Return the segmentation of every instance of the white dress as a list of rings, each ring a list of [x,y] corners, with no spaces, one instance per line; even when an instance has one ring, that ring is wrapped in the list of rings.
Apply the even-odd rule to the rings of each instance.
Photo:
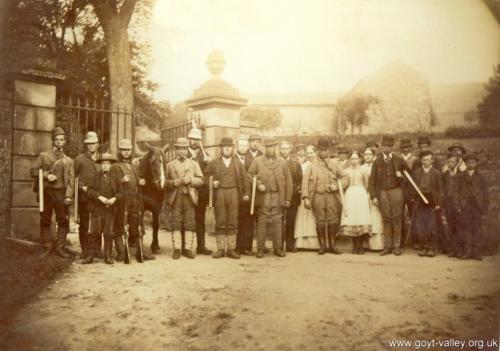
[[[360,166],[356,167],[357,168],[349,167],[344,171],[347,173],[349,185],[344,194],[344,203],[341,220],[342,232],[343,235],[353,237],[357,237],[367,233],[370,233],[371,229],[370,203],[368,194],[365,187],[362,171]]]
[[[371,231],[370,236],[365,242],[364,246],[371,250],[381,250],[384,248],[383,239],[383,220],[380,211],[379,207],[374,205],[370,201],[369,206],[370,204],[371,227]],[[366,163],[361,166],[362,173],[365,180],[365,184],[368,184],[368,180],[371,172],[372,163],[368,164]]]
[[[312,210],[306,209],[304,205],[304,201],[302,201],[298,209],[296,219],[294,236],[296,240],[295,240],[296,248],[309,249],[319,249],[319,244],[316,232],[316,223],[314,215]],[[301,164],[302,171],[303,175],[310,164],[309,160]]]

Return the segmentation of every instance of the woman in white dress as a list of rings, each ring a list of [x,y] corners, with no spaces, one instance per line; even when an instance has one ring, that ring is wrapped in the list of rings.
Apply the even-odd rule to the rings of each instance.
[[[296,248],[301,249],[312,249],[316,250],[319,249],[319,244],[316,232],[316,222],[312,210],[305,208],[303,200],[302,200],[297,212],[294,236],[296,240]],[[306,149],[306,158],[302,164],[301,162],[302,174],[304,174],[307,168],[316,157],[316,148],[310,144]]]
[[[351,153],[349,160],[350,166],[344,170],[348,176],[348,186],[344,195],[344,203],[341,220],[342,234],[352,238],[353,248],[352,254],[364,254],[363,243],[364,237],[369,235],[371,228],[370,203],[369,196],[366,189],[367,188],[360,164],[361,158],[359,152],[355,151]]]
[[[384,249],[383,238],[383,222],[379,207],[374,205],[370,200],[371,231],[370,236],[365,242],[365,246],[370,250],[376,251]],[[372,165],[376,156],[372,148],[367,148],[364,153],[364,159],[365,163],[361,167],[361,168],[365,182],[365,184],[368,184],[368,180],[370,176]]]

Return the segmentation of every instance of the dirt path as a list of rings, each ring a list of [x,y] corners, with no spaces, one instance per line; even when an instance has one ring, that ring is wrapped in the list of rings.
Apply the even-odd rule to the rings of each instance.
[[[171,260],[170,242],[162,232],[159,238],[167,249],[154,261],[141,264],[105,266],[102,262],[88,266],[75,262],[68,273],[39,295],[39,299],[21,311],[15,321],[12,350],[301,350],[368,350],[389,349],[387,342],[392,339],[485,339],[499,336],[498,326],[500,282],[498,278],[499,256],[485,258],[484,262],[455,260],[440,256],[433,259],[417,257],[414,252],[398,257],[381,257],[373,253],[365,255],[320,256],[311,252],[290,254],[284,259],[270,257],[260,260],[248,256],[238,261],[200,256],[193,260]]]

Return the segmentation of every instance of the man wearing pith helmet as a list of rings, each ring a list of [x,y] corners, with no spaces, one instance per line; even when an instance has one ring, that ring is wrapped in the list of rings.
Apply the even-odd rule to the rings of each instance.
[[[69,215],[68,206],[72,203],[74,194],[74,171],[72,159],[65,155],[64,150],[66,139],[64,130],[57,126],[52,132],[52,138],[53,144],[52,149],[45,152],[41,152],[37,159],[30,170],[31,176],[36,179],[39,177],[39,170],[43,170],[43,193],[44,209],[40,216],[40,234],[42,243],[47,249],[46,253],[54,249],[55,253],[64,258],[69,257],[65,246],[67,234],[69,230]],[[50,234],[51,220],[53,212],[55,212],[57,225],[57,238],[54,246],[51,245]],[[38,182],[36,180],[34,189],[38,194]]]
[[[88,194],[88,189],[93,180],[100,169],[100,165],[96,162],[100,156],[98,151],[99,145],[99,139],[95,131],[88,131],[83,142],[86,150],[74,159],[74,169],[75,177],[78,178],[78,215],[80,220],[79,223],[79,239],[82,252],[81,253],[80,258],[85,258],[88,244],[88,237],[90,212]],[[101,244],[99,244],[98,252],[96,253],[97,257],[102,257],[101,249]],[[102,241],[99,238],[99,243]]]
[[[139,187],[145,185],[145,179],[140,178],[137,165],[132,163],[132,142],[128,139],[123,139],[119,141],[118,150],[119,148],[118,162],[114,163],[111,168],[111,174],[120,181],[122,189],[122,196],[116,204],[116,211],[113,228],[115,246],[118,255],[117,260],[119,261],[123,259],[123,237],[126,232],[125,225],[128,224],[128,234],[130,238],[129,242],[137,246],[138,240],[142,240],[139,234],[140,217],[142,210],[142,199],[139,191]],[[154,259],[154,257],[143,253],[143,259]],[[137,249],[136,257],[139,261],[139,253]]]
[[[212,251],[206,248],[205,237],[205,211],[208,204],[208,186],[204,184],[198,188],[198,203],[195,210],[196,226],[197,250],[198,254],[210,255]],[[198,163],[199,167],[203,172],[211,158],[202,148],[202,131],[198,128],[192,128],[188,134],[188,141],[189,145],[188,147],[187,158],[191,159]]]

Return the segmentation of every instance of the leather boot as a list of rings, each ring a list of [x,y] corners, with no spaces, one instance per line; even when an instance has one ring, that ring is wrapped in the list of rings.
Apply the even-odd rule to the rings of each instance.
[[[240,259],[240,255],[234,250],[228,250],[227,253],[227,257],[234,259]]]
[[[86,257],[87,255],[86,250],[87,252],[88,243],[89,239],[88,238],[88,234],[80,233],[79,234],[79,240],[81,248],[80,258],[82,259]]]
[[[365,254],[365,250],[363,246],[364,246],[364,240],[365,236],[363,235],[359,237],[358,238],[358,254],[363,255]]]
[[[190,259],[194,259],[195,257],[195,255],[192,250],[188,249],[185,249],[185,257],[189,258]]]
[[[102,237],[104,236],[100,235],[98,236],[100,237],[96,238],[96,243],[95,254],[94,254],[96,258],[103,259],[104,257],[102,250],[102,246],[103,242]]]
[[[328,226],[328,233],[329,239],[331,236],[331,241],[332,243],[330,249],[330,253],[332,253],[336,255],[339,255],[343,253],[337,248],[335,244],[335,240],[338,230],[338,224],[331,224],[329,225]]]
[[[220,249],[219,249],[213,253],[212,257],[216,259],[219,258],[221,258],[225,256],[225,254],[224,250]]]
[[[179,259],[181,255],[181,250],[179,249],[175,249],[173,253],[173,259]]]
[[[211,255],[213,251],[206,248],[205,238],[205,234],[204,233],[202,234],[196,233],[197,244],[196,253],[198,254],[207,255]],[[187,254],[186,257],[191,258]]]
[[[122,262],[124,259],[124,246],[123,237],[121,236],[115,236],[114,239],[116,254],[117,252],[116,259],[117,261]]]
[[[105,237],[104,240],[104,262],[107,264],[113,264],[114,262],[112,258],[112,249],[113,239],[110,237]]]
[[[322,255],[326,253],[325,240],[325,227],[321,225],[317,226],[316,225],[316,230],[320,247],[318,253],[320,255]]]
[[[418,254],[419,256],[423,257],[427,256],[428,252],[428,249],[425,247],[424,246]]]
[[[82,264],[89,264],[93,263],[94,259],[95,249],[96,245],[96,241],[94,237],[89,235],[88,238],[87,255],[83,261],[82,260]]]
[[[274,255],[278,257],[284,257],[287,255],[280,249],[275,249],[274,251]]]

